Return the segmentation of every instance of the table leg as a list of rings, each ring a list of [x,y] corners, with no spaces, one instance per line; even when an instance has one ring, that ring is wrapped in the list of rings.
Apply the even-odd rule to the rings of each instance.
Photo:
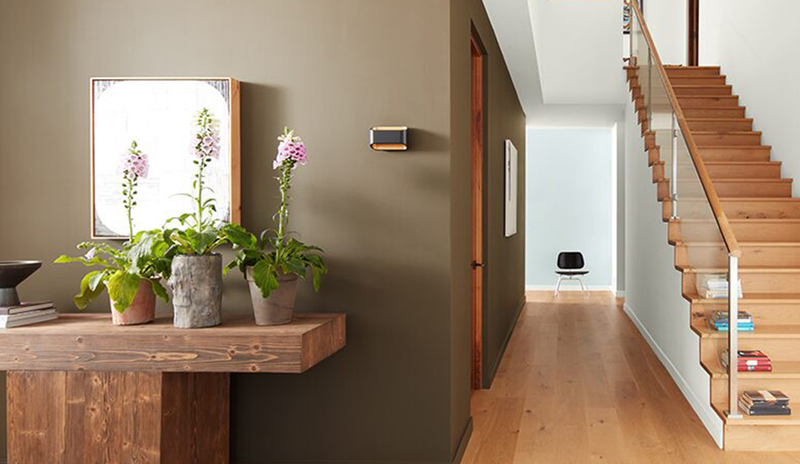
[[[8,427],[8,464],[68,464],[133,462],[138,463],[173,463],[210,464],[227,463],[229,458],[229,419],[230,373],[96,372],[29,371],[11,371],[7,373]]]

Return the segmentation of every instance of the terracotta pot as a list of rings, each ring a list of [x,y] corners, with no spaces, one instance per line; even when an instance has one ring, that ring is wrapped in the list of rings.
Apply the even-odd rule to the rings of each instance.
[[[280,325],[291,323],[295,303],[298,285],[299,277],[294,274],[285,275],[281,274],[278,278],[279,286],[270,294],[269,298],[264,298],[260,290],[254,281],[252,274],[253,268],[248,268],[246,275],[250,290],[256,324],[260,326]]]
[[[155,317],[156,297],[153,291],[151,283],[147,279],[142,279],[139,284],[138,291],[131,304],[125,311],[121,313],[114,308],[113,300],[111,303],[112,323],[115,325],[132,325],[145,324],[153,321]]]
[[[172,262],[172,274],[168,283],[173,292],[174,326],[180,328],[198,328],[215,326],[221,324],[222,296],[222,257],[219,253],[210,255],[180,255],[175,257]]]

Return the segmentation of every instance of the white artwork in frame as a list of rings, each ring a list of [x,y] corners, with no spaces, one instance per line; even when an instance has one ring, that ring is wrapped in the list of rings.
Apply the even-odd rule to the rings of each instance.
[[[517,233],[518,173],[518,151],[511,140],[506,139],[505,142],[505,202],[505,237],[511,237]]]
[[[193,211],[193,202],[183,194],[191,192],[196,168],[192,151],[194,126],[199,112],[207,107],[219,122],[221,143],[219,159],[213,160],[207,171],[206,182],[213,191],[217,201],[216,218],[226,222],[240,222],[240,185],[239,82],[231,78],[92,78],[91,83],[91,118],[92,214],[91,235],[93,239],[114,239],[127,238],[128,226],[125,209],[122,205],[121,162],[133,140],[150,161],[148,177],[139,181],[137,204],[132,213],[135,231],[159,228],[169,219]]]

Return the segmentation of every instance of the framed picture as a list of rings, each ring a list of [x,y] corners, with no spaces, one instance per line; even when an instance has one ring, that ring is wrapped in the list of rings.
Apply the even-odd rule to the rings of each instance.
[[[240,101],[239,82],[231,78],[92,78],[91,83],[91,235],[93,239],[127,238],[129,228],[125,209],[122,205],[121,162],[134,141],[149,160],[148,177],[139,180],[137,203],[133,213],[134,228],[138,231],[161,227],[169,219],[193,210],[196,206],[185,194],[192,191],[196,168],[192,152],[198,113],[206,108],[219,123],[220,139],[219,158],[212,161],[206,172],[206,183],[217,200],[215,218],[227,222],[240,222]]]
[[[505,145],[505,237],[511,237],[517,233],[518,176],[518,151],[511,140],[506,140]]]
[[[623,34],[630,34],[632,27],[632,14],[633,14],[630,3],[630,0],[623,0]]]

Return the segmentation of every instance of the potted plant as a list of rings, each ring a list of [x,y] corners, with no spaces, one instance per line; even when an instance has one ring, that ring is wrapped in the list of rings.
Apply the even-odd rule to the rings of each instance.
[[[74,258],[63,255],[54,261],[58,263],[67,263],[78,262],[88,267],[100,267],[85,275],[80,284],[80,293],[74,297],[74,303],[80,309],[85,309],[90,301],[98,296],[107,288],[109,293],[113,325],[128,325],[141,324],[153,321],[155,317],[155,299],[156,295],[168,302],[167,292],[160,283],[160,275],[169,270],[168,248],[158,242],[159,231],[141,232],[134,235],[133,210],[136,205],[136,197],[139,180],[148,177],[148,158],[133,141],[124,158],[122,166],[122,185],[123,205],[126,210],[129,228],[129,237],[120,250],[107,244],[87,242],[81,243],[77,248],[88,250],[85,256]]]
[[[291,322],[298,285],[299,278],[305,278],[310,269],[313,276],[313,285],[316,292],[319,288],[322,276],[328,271],[320,254],[322,250],[315,246],[307,245],[294,238],[289,238],[288,225],[289,210],[288,205],[292,176],[296,167],[307,162],[305,143],[287,127],[279,139],[278,155],[272,167],[279,172],[280,207],[275,217],[277,229],[269,229],[262,232],[259,239],[240,226],[230,225],[223,230],[228,240],[233,244],[236,251],[234,260],[226,266],[226,272],[236,266],[243,272],[249,284],[256,323],[260,325],[278,325]]]
[[[215,200],[212,196],[205,196],[212,191],[205,185],[206,170],[212,161],[219,158],[220,145],[219,124],[208,109],[204,109],[198,114],[192,148],[193,155],[197,158],[193,161],[198,170],[193,182],[193,193],[186,195],[192,199],[195,206],[193,211],[172,219],[180,223],[180,228],[166,229],[162,236],[164,242],[174,254],[171,265],[171,276],[167,282],[173,291],[174,325],[180,328],[194,328],[215,326],[221,324],[222,280],[222,257],[214,251],[228,240],[223,232],[224,224],[211,215],[216,211]]]

